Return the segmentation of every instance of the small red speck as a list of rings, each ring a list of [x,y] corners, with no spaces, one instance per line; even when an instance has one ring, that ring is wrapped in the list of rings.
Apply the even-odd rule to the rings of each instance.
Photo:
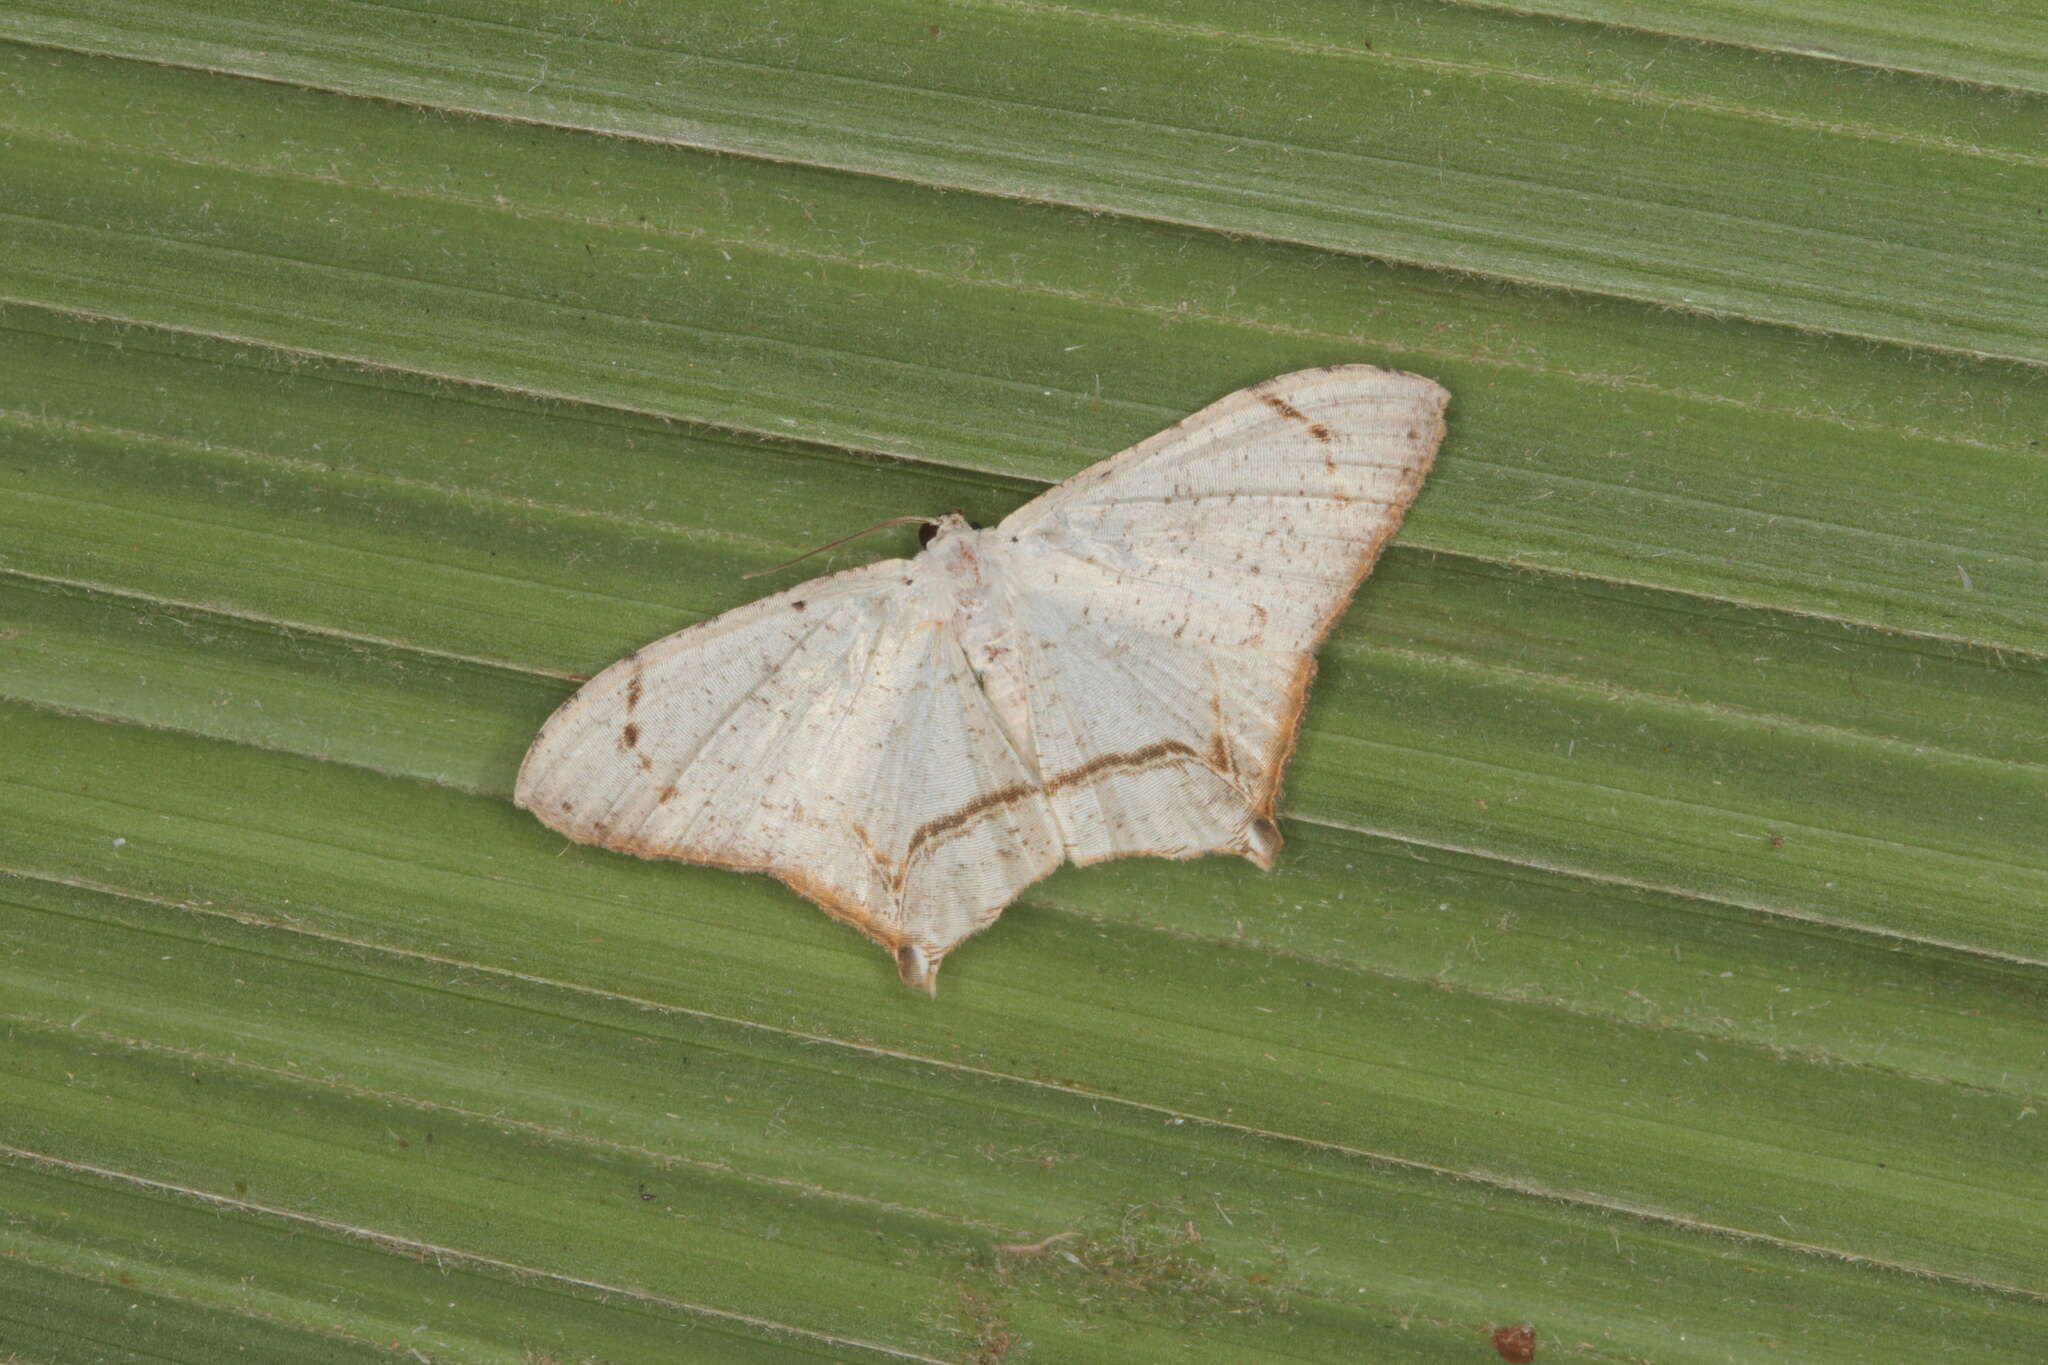
[[[1770,834],[1768,838],[1769,845],[1774,848],[1784,847],[1786,843],[1784,836],[1776,834]]]
[[[1536,1336],[1533,1328],[1526,1325],[1497,1328],[1492,1335],[1492,1343],[1502,1359],[1516,1365],[1525,1365],[1534,1360],[1536,1352]]]

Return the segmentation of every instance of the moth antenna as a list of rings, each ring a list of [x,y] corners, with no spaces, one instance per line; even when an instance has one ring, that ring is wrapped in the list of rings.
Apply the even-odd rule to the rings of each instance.
[[[916,523],[923,524],[935,524],[938,519],[924,516],[903,516],[889,519],[807,551],[774,566],[742,575],[742,579],[751,579],[775,573],[811,557],[877,531],[899,525]]]

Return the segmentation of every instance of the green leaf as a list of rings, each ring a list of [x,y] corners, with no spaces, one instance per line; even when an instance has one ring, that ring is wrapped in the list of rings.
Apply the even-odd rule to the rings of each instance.
[[[1495,1326],[1532,1323],[1543,1359],[2019,1359],[2047,1350],[2048,1212],[2039,1096],[2048,1090],[2048,464],[2040,25],[1996,6],[1764,6],[1093,3],[378,8],[25,1],[0,16],[8,191],[0,207],[0,1085],[0,1356],[65,1360],[1478,1360]],[[950,960],[937,1003],[904,992],[874,949],[768,879],[571,848],[508,803],[519,755],[575,681],[645,641],[758,596],[739,576],[886,516],[961,508],[979,522],[1236,387],[1293,368],[1358,360],[1427,372],[1453,391],[1450,440],[1403,534],[1328,645],[1289,786],[1279,867],[1139,860],[1060,872]],[[833,551],[775,584],[915,548],[900,530]]]

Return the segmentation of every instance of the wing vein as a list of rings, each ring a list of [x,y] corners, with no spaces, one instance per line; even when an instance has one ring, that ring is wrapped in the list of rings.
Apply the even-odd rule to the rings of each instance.
[[[701,732],[694,747],[683,761],[674,767],[671,783],[680,786],[703,757],[705,752],[718,737],[725,733],[727,725],[740,708],[755,699],[757,689],[742,692]],[[764,670],[764,677],[773,677],[810,644],[813,638],[830,623],[831,618],[826,616],[811,624],[790,643],[790,647],[774,659],[772,666]],[[724,778],[712,784],[706,799],[699,801],[696,808],[699,814],[711,805],[708,795],[722,790],[734,773],[729,771]],[[693,834],[698,820],[693,816],[690,829]],[[607,809],[607,817],[618,803]]]

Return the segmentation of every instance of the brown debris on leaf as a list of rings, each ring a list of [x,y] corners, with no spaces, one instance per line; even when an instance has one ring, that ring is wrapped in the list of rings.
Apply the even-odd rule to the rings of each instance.
[[[1527,1365],[1535,1359],[1537,1348],[1536,1334],[1532,1326],[1524,1325],[1515,1325],[1498,1328],[1492,1333],[1491,1342],[1501,1359],[1515,1365]]]

